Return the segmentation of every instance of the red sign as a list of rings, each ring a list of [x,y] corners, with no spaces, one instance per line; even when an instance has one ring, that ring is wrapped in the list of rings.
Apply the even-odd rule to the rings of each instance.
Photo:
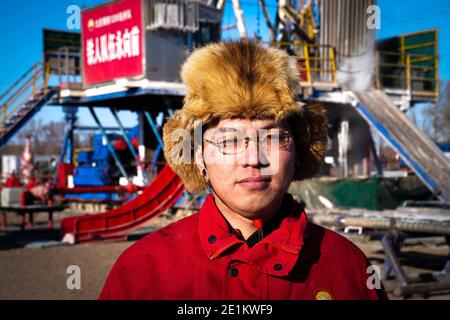
[[[143,30],[141,0],[122,0],[117,2],[86,10],[82,12],[82,34],[83,66],[84,83],[87,85],[109,81],[116,79],[128,77],[143,75]]]

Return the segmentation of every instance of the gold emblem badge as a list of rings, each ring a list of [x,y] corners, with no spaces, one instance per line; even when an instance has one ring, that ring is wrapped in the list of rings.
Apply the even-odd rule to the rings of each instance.
[[[87,25],[89,31],[92,31],[94,28],[95,24],[93,19],[89,19]]]
[[[314,298],[315,296],[315,300],[334,300],[333,296],[328,292],[324,290],[320,290],[316,292]]]

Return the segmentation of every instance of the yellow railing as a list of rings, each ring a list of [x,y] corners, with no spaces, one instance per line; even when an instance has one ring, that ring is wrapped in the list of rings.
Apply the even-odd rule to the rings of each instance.
[[[439,95],[438,62],[438,57],[431,55],[416,54],[401,52],[397,52],[377,51],[376,56],[377,60],[376,71],[376,84],[378,89],[396,89],[408,91],[411,95],[423,97],[429,97],[437,99]]]
[[[270,42],[269,45],[275,47],[285,49],[297,59],[297,68],[300,74],[301,80],[301,86],[308,87],[332,88],[337,87],[336,74],[336,65],[334,47],[326,45],[310,44],[302,42]]]
[[[76,47],[62,47],[58,49],[57,58],[51,61],[51,66],[50,73],[58,76],[58,83],[60,86],[63,84],[67,86],[75,84],[81,84],[81,65],[79,61],[81,54],[80,48]]]
[[[0,96],[0,137],[7,131],[8,121],[11,122],[14,116],[18,119],[22,116],[19,112],[26,112],[26,110],[22,110],[26,103],[34,99],[38,95],[47,93],[48,89],[49,73],[48,67],[43,67],[42,63],[39,62],[34,65],[26,72],[9,88]]]

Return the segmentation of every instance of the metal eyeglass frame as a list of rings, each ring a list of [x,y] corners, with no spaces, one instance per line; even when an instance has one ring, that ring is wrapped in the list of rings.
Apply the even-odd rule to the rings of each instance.
[[[256,142],[257,139],[258,141],[258,147],[259,145],[260,147],[261,143],[260,137],[256,136],[258,137],[246,137],[244,138],[245,144],[245,146],[243,150],[239,152],[232,152],[228,153],[223,151],[221,144],[221,142],[208,140],[210,139],[203,138],[203,140],[213,145],[218,148],[221,153],[225,155],[234,155],[239,154],[247,150],[250,140],[252,140]],[[288,145],[293,140],[293,136],[291,132],[287,130],[282,130],[284,131],[279,132],[283,134],[287,137],[287,139],[284,143],[280,143],[279,146],[280,149]]]

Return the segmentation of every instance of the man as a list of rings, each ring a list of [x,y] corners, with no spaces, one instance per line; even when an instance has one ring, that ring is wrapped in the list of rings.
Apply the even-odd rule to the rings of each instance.
[[[168,119],[163,131],[165,157],[172,169],[180,176],[188,192],[211,191],[199,212],[152,233],[128,248],[120,257],[113,268],[100,295],[100,299],[386,299],[386,294],[381,285],[369,280],[373,274],[363,253],[352,243],[336,233],[309,222],[303,207],[287,192],[291,181],[310,178],[317,174],[323,161],[327,139],[325,109],[318,104],[304,105],[296,100],[300,78],[294,61],[284,51],[263,47],[246,39],[210,45],[194,52],[182,67],[181,76],[188,89],[183,108]]]

